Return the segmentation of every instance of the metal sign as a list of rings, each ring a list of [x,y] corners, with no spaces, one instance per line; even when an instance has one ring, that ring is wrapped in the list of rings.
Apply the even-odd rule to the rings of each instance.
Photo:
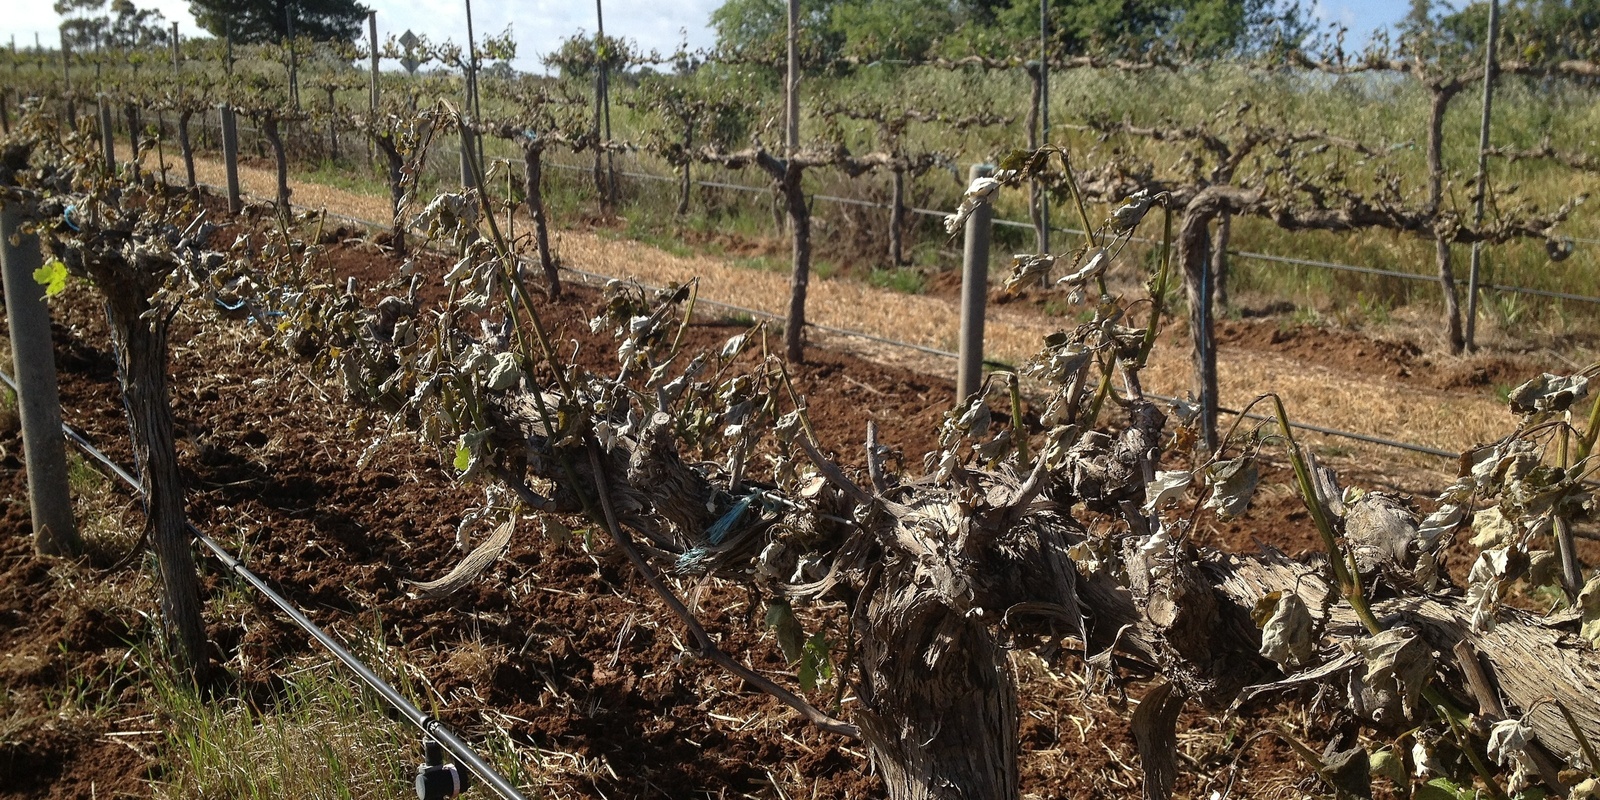
[[[414,75],[421,62],[412,56],[412,50],[422,41],[408,28],[399,38],[398,42],[405,48],[406,53],[400,60],[401,65],[410,74]]]

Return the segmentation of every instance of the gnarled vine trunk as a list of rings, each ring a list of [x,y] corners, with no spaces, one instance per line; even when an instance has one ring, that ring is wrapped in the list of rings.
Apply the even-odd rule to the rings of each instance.
[[[287,215],[290,211],[290,189],[288,183],[286,150],[280,134],[278,117],[274,114],[268,113],[261,120],[261,128],[272,149],[276,170],[276,192],[275,201],[279,213]]]
[[[691,121],[685,128],[682,143],[684,156],[678,167],[680,173],[679,180],[679,193],[675,214],[681,217],[688,214],[692,187],[692,178],[691,171],[692,161],[687,154],[692,153],[694,127]]]
[[[140,479],[148,498],[150,539],[157,556],[164,592],[162,605],[170,635],[176,640],[183,664],[193,671],[197,681],[204,681],[208,666],[204,625],[201,613],[201,597],[184,504],[184,494],[174,446],[170,396],[166,379],[168,326],[166,319],[144,319],[125,308],[113,311],[113,326],[117,333],[119,365],[134,443],[135,458],[142,467]],[[110,301],[114,310],[119,301]]]
[[[1012,800],[1019,795],[1018,699],[1007,654],[983,620],[965,618],[920,590],[913,576],[891,570],[868,605],[868,627],[862,631],[861,654],[865,684],[872,688],[858,721],[870,755],[893,800]]]
[[[890,216],[889,223],[889,255],[891,267],[900,267],[906,263],[903,250],[903,233],[905,225],[905,171],[897,165],[892,172]]]
[[[543,145],[530,141],[523,144],[524,168],[524,191],[535,230],[535,242],[541,268],[545,276],[548,288],[547,295],[553,301],[561,296],[560,275],[550,250],[547,217],[542,197],[542,167]]]
[[[168,380],[170,314],[153,308],[149,299],[167,269],[140,264],[130,265],[119,256],[96,262],[92,257],[82,265],[105,296],[124,400],[127,410],[141,486],[146,498],[147,533],[157,557],[163,590],[162,607],[166,629],[182,668],[189,670],[198,684],[210,676],[201,595],[185,507],[183,483],[174,446],[173,419]]]
[[[193,146],[191,139],[189,125],[194,112],[187,109],[180,112],[178,119],[178,135],[181,153],[185,170],[185,187],[191,191],[197,188]]]
[[[373,134],[370,139],[384,156],[387,169],[386,176],[391,199],[391,240],[397,254],[405,255],[407,251],[406,238],[406,228],[402,213],[405,192],[403,178],[404,161],[392,134]]]
[[[130,169],[132,175],[136,181],[139,175],[138,156],[139,142],[142,126],[139,108],[132,103],[126,103],[124,107],[124,113],[128,128],[130,148]]]
[[[1229,268],[1229,258],[1228,249],[1231,237],[1232,215],[1227,213],[1221,213],[1217,220],[1210,247],[1210,258],[1213,302],[1215,309],[1226,309],[1229,302],[1227,288]]]
[[[1031,89],[1030,102],[1025,124],[1028,137],[1028,150],[1034,150],[1039,147],[1040,112],[1042,104],[1042,75],[1038,64],[1029,62],[1025,68],[1030,79]],[[1035,253],[1044,253],[1048,237],[1043,216],[1043,207],[1045,200],[1045,189],[1040,180],[1031,180],[1029,184],[1029,214],[1035,230]]]
[[[1209,189],[1198,193],[1183,212],[1178,233],[1178,260],[1183,272],[1193,350],[1193,390],[1200,406],[1200,432],[1207,450],[1216,448],[1219,438],[1217,420],[1219,411],[1215,329],[1212,304],[1213,300],[1210,223],[1221,211],[1217,196]]]
[[[780,185],[784,198],[791,230],[792,254],[791,293],[785,324],[785,346],[786,358],[793,363],[803,363],[805,345],[804,328],[806,323],[805,308],[808,290],[811,256],[810,227],[810,214],[803,188],[803,169],[791,159],[787,162]]]

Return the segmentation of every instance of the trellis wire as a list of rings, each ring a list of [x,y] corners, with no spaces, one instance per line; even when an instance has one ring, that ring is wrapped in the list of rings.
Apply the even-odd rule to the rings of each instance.
[[[1455,460],[1461,454],[1429,446],[1399,441],[1307,423],[1291,422],[1291,427],[1319,434],[1347,438],[1361,442]],[[953,360],[959,359],[958,353],[886,338],[864,332],[807,322],[807,326],[823,331],[913,350]],[[696,304],[722,308],[756,317],[778,320],[783,319],[782,315],[706,299],[697,299]],[[612,280],[610,276],[563,266],[564,271],[592,280]],[[1178,398],[1146,392],[1146,397],[1170,404],[1181,402]],[[1261,421],[1273,421],[1277,418],[1246,412],[1244,418]],[[1221,413],[1240,415],[1238,409],[1219,407]],[[985,360],[986,366],[1010,367],[1004,363]],[[644,283],[645,288],[660,289]]]
[[[1437,283],[1438,277],[1374,267],[1292,257],[1242,250],[1229,250],[1228,255],[1251,260],[1339,271],[1427,283]],[[1484,283],[1479,289],[1600,305],[1600,297],[1526,287]],[[831,203],[881,209],[891,208],[887,203],[814,193],[813,199]],[[725,189],[757,194],[771,191],[762,187],[715,181],[695,180],[695,184],[702,187]],[[676,178],[637,172],[622,171],[619,175],[636,179],[676,183]],[[1006,219],[993,219],[993,225],[1030,230],[1036,229],[1033,223]],[[907,206],[908,213],[943,219],[949,212]],[[1085,236],[1084,230],[1052,225],[1051,230],[1077,236]],[[584,168],[552,161],[547,166],[561,170],[583,172]],[[1571,241],[1600,244],[1600,239],[1586,239],[1573,237]],[[1133,240],[1149,244],[1158,244],[1157,240],[1133,236]]]
[[[1250,260],[1337,271],[1425,283],[1435,283],[1439,279],[1434,276],[1368,266],[1293,257],[1243,250],[1228,250],[1229,255]],[[1478,286],[1481,290],[1600,305],[1600,297],[1511,285],[1485,283]],[[890,204],[874,201],[814,193],[813,199],[838,204],[889,210]],[[701,187],[723,189],[763,195],[771,190],[764,187],[718,181],[694,180],[694,184]],[[632,171],[618,171],[618,175],[641,180],[676,183],[677,178]],[[997,218],[991,221],[994,225],[1034,231],[1035,225],[1030,222]],[[916,215],[943,219],[949,212],[908,206],[905,210]],[[552,161],[545,166],[564,171],[583,172],[588,168]],[[1087,235],[1082,229],[1051,225],[1050,230],[1076,236]],[[1574,243],[1600,245],[1600,238],[1566,237]],[[1132,241],[1158,245],[1155,240],[1144,237],[1132,237]],[[240,131],[254,131],[247,126],[239,126]],[[447,155],[449,147],[435,148]]]

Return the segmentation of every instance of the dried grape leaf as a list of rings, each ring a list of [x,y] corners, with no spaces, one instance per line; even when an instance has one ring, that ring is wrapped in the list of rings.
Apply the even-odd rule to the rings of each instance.
[[[1274,601],[1270,614],[1262,626],[1262,642],[1259,652],[1288,671],[1306,664],[1315,652],[1314,624],[1308,608],[1298,595],[1291,593],[1275,593],[1278,597]]]
[[[1438,510],[1424,518],[1418,527],[1417,536],[1425,550],[1439,542],[1441,537],[1455,530],[1466,516],[1466,510],[1463,506],[1452,504],[1441,505]]]
[[[505,391],[517,385],[521,380],[523,376],[515,354],[507,352],[495,355],[486,380],[486,387],[492,391]]]
[[[960,416],[956,422],[957,429],[967,432],[973,436],[980,436],[986,433],[992,422],[992,416],[990,410],[981,396],[974,398],[964,413]]]
[[[962,200],[956,212],[945,217],[943,221],[947,234],[954,235],[979,206],[989,202],[989,198],[1002,185],[996,178],[984,176],[974,179],[964,193]]]
[[[1600,572],[1588,580],[1578,597],[1578,605],[1581,615],[1580,635],[1592,646],[1600,647]]]
[[[1354,645],[1366,660],[1366,670],[1362,682],[1360,703],[1376,721],[1383,722],[1398,701],[1400,713],[1410,719],[1434,666],[1434,655],[1427,643],[1411,627],[1399,626],[1382,632]]]
[[[1155,479],[1145,487],[1147,501],[1143,509],[1147,512],[1151,512],[1179,499],[1193,481],[1193,473],[1185,470],[1174,470],[1172,471],[1158,471],[1155,475]]]
[[[719,358],[725,361],[734,357],[743,349],[746,338],[746,334],[739,334],[727,340],[724,345],[719,354]]]
[[[1047,254],[1014,254],[1010,274],[1002,285],[1002,290],[1008,293],[1013,293],[1020,287],[1038,282],[1048,274],[1055,264],[1055,256]]]
[[[1334,790],[1336,800],[1348,800],[1352,798],[1372,798],[1371,782],[1372,766],[1367,751],[1359,743],[1347,750],[1337,750],[1336,741],[1330,741],[1323,753],[1323,763],[1319,772]]]
[[[1533,729],[1520,719],[1506,719],[1494,724],[1491,728],[1487,744],[1487,753],[1498,764],[1513,768],[1508,782],[1510,790],[1515,793],[1528,786],[1530,782],[1530,774],[1535,768],[1530,749],[1533,742]]]
[[[782,599],[768,601],[766,613],[766,624],[775,634],[781,650],[786,660],[792,665],[797,664],[805,655],[806,638],[804,632],[789,603]]]
[[[1087,261],[1074,273],[1064,276],[1054,284],[1058,287],[1079,287],[1104,273],[1110,261],[1109,253],[1103,248],[1097,248],[1090,255]]]
[[[1205,470],[1212,483],[1212,494],[1203,507],[1210,509],[1215,509],[1220,516],[1229,517],[1239,516],[1247,510],[1259,480],[1259,472],[1252,458],[1243,457],[1236,459],[1216,462]]]
[[[1148,189],[1142,189],[1127,198],[1126,204],[1115,209],[1112,213],[1113,228],[1119,232],[1127,232],[1136,227],[1146,214],[1154,199]]]
[[[1561,376],[1545,373],[1519,386],[1509,394],[1508,399],[1511,410],[1515,413],[1526,414],[1537,412],[1564,411],[1587,394],[1588,379],[1581,375]]]
[[[1495,623],[1495,615],[1503,593],[1505,580],[1510,569],[1511,551],[1509,547],[1502,547],[1482,551],[1469,572],[1467,592],[1468,607],[1472,609],[1471,626],[1474,631],[1485,632],[1492,630]]]
[[[1481,550],[1502,546],[1510,541],[1515,532],[1513,524],[1498,507],[1491,507],[1478,512],[1475,516],[1472,525],[1474,534],[1470,544]]]

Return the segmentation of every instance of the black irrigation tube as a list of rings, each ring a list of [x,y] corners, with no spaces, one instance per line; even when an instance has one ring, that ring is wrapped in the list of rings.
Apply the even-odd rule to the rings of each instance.
[[[1307,423],[1291,422],[1291,427],[1325,435],[1339,437],[1390,448],[1451,459],[1459,457],[1457,453],[1425,445],[1395,440]],[[960,358],[957,353],[923,345],[896,340],[860,331],[806,322],[807,326],[822,331],[861,339],[950,359]],[[782,315],[702,298],[698,303],[769,319],[784,319]],[[384,230],[388,227],[369,220],[329,211],[324,212],[330,216],[378,230]],[[611,280],[615,277],[564,266],[564,271],[590,279]],[[1147,393],[1147,397],[1171,403],[1176,402],[1177,398]],[[1010,367],[1000,362],[985,360],[984,365],[996,367]],[[1245,414],[1246,419],[1267,420],[1270,418],[1254,414]],[[1238,415],[1238,410],[1219,407],[1219,412]]]
[[[317,625],[289,600],[275,590],[219,544],[190,523],[186,523],[190,534],[203,545],[227,568],[252,586],[276,606],[293,622],[320,644],[413,725],[455,757],[458,763],[467,767],[504,800],[527,800],[522,794],[440,721],[424,713],[345,648],[337,639]],[[137,478],[93,445],[83,436],[64,422],[61,429],[67,439],[126,483],[136,494],[143,495],[144,491]],[[14,393],[19,390],[12,377],[0,370],[0,378]]]
[[[1362,442],[1455,460],[1460,457],[1460,453],[1445,450],[1428,446],[1386,439],[1374,436],[1330,428],[1308,423],[1290,422],[1291,427],[1315,433],[1352,439]],[[1247,419],[1259,421],[1276,421],[1277,417],[1253,413],[1242,413],[1238,410],[1219,406],[1218,412],[1242,416]],[[1170,403],[1177,403],[1180,399],[1156,394],[1146,393],[1147,397]]]

